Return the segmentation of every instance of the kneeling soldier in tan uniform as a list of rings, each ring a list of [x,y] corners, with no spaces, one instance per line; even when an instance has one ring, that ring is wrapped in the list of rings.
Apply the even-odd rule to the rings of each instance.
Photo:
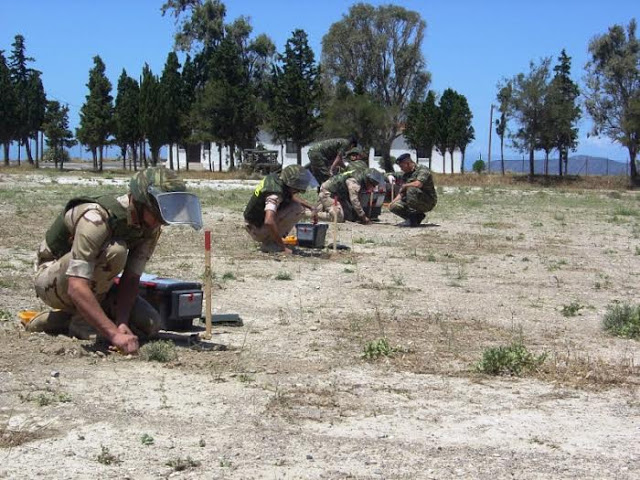
[[[82,197],[70,200],[48,231],[37,253],[35,284],[36,294],[43,302],[55,310],[41,313],[25,326],[30,332],[67,333],[87,339],[90,327],[125,353],[135,353],[139,347],[138,336],[148,337],[158,333],[160,318],[158,312],[138,294],[139,279],[156,246],[163,224],[188,224],[199,230],[202,226],[200,204],[196,195],[186,192],[185,184],[174,172],[163,167],[153,167],[138,173],[130,180],[129,195],[115,196]],[[118,286],[114,284],[115,278],[122,273]]]
[[[370,168],[365,170],[350,170],[329,179],[321,185],[318,200],[322,211],[318,214],[318,218],[325,221],[334,221],[341,223],[348,221],[358,221],[364,224],[371,224],[370,220],[366,215],[360,201],[360,192],[369,191],[384,182],[383,175],[377,170]]]

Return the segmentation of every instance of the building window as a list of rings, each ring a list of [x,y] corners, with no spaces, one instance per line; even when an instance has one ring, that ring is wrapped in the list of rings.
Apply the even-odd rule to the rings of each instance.
[[[297,147],[295,143],[291,141],[288,140],[287,139],[285,149],[286,147],[286,154],[293,154],[297,153]]]

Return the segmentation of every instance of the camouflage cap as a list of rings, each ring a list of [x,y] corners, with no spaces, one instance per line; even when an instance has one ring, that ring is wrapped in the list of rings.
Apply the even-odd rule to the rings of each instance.
[[[157,210],[157,204],[151,192],[152,190],[162,192],[186,192],[186,184],[179,178],[175,172],[165,167],[161,166],[148,168],[135,174],[130,181],[129,186],[129,190],[134,200],[151,208]]]

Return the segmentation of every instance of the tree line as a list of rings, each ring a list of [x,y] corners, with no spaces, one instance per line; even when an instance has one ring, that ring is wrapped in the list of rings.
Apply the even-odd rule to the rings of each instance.
[[[409,144],[431,161],[431,152],[450,153],[453,173],[453,151],[462,153],[462,172],[466,148],[474,139],[473,116],[465,96],[449,88],[440,95],[429,88],[431,77],[421,52],[426,24],[418,13],[393,5],[373,6],[362,2],[352,5],[342,19],[332,24],[322,40],[322,56],[317,62],[303,29],[294,30],[280,54],[267,34],[255,34],[246,16],[227,21],[225,4],[219,0],[166,0],[160,12],[176,19],[174,50],[168,54],[162,72],[157,76],[146,63],[136,79],[123,70],[114,92],[101,57],[95,56],[87,85],[88,93],[80,112],[80,122],[74,136],[68,129],[68,107],[46,99],[39,72],[28,65],[34,60],[26,56],[23,37],[17,35],[9,59],[0,54],[0,139],[3,144],[6,164],[11,141],[26,146],[28,161],[33,162],[29,143],[43,130],[53,159],[63,161],[65,150],[77,140],[91,152],[96,170],[101,170],[104,147],[118,145],[125,168],[158,163],[161,147],[214,142],[219,146],[218,160],[222,169],[222,146],[230,151],[229,169],[237,164],[236,152],[255,147],[258,131],[265,130],[281,143],[290,142],[296,146],[298,164],[302,163],[301,148],[314,140],[335,136],[356,136],[364,147],[374,147],[381,155],[384,169],[392,169],[391,143],[403,133]],[[584,108],[594,120],[594,134],[603,134],[629,148],[633,178],[637,177],[636,161],[640,112],[640,52],[633,19],[626,30],[616,25],[590,42],[585,92],[571,79],[571,59],[563,49],[554,68],[549,57],[530,65],[530,70],[498,83],[495,131],[499,139],[503,166],[505,141],[529,156],[532,176],[534,152],[544,151],[547,174],[549,156],[556,151],[560,160],[559,174],[566,173],[567,154],[577,147],[577,123],[582,116],[581,95],[585,97]],[[178,166],[169,147],[169,167]]]

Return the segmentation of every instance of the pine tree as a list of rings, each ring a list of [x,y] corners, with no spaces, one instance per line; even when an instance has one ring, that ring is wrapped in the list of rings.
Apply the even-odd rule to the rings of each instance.
[[[112,85],[105,75],[105,65],[99,56],[95,56],[93,60],[94,66],[89,73],[89,81],[87,85],[89,92],[80,112],[80,125],[76,132],[76,136],[81,143],[87,147],[92,154],[94,169],[101,172],[103,168],[103,149],[108,143],[108,139],[113,131],[113,99],[111,95]]]
[[[17,127],[17,99],[14,86],[11,80],[11,74],[2,51],[0,49],[0,143],[3,145],[4,165],[9,166],[9,148],[15,131]]]
[[[148,142],[154,167],[158,163],[161,147],[167,143],[165,99],[160,82],[157,76],[153,74],[147,63],[143,69],[142,78],[140,86],[140,123],[143,136]]]
[[[68,114],[69,110],[68,106],[61,106],[58,101],[48,101],[43,126],[43,130],[47,140],[46,141],[47,145],[51,151],[56,168],[58,167],[58,162],[60,162],[60,169],[63,170],[64,160],[67,156],[64,149],[69,148],[77,143],[73,137],[72,133],[69,129]]]
[[[140,125],[140,95],[138,82],[134,79],[128,76],[124,68],[118,81],[114,112],[114,133],[116,144],[120,146],[122,152],[123,162],[123,168],[126,168],[126,153],[128,148],[131,148],[133,168],[137,171],[137,148],[141,138]]]
[[[318,115],[322,91],[318,67],[315,63],[314,54],[308,44],[306,32],[298,29],[293,32],[292,37],[287,40],[284,55],[279,56],[283,67],[276,66],[273,70],[273,86],[271,124],[273,129],[277,136],[291,141],[296,145],[297,161],[298,165],[302,164],[302,147],[313,140],[316,132],[320,126]]]
[[[182,136],[181,121],[185,107],[186,100],[183,96],[184,90],[183,80],[179,71],[180,67],[177,56],[174,52],[170,52],[167,57],[164,69],[160,80],[164,101],[166,127],[165,128],[167,140],[169,147],[169,165],[170,169],[174,169],[172,146],[180,141]]]

